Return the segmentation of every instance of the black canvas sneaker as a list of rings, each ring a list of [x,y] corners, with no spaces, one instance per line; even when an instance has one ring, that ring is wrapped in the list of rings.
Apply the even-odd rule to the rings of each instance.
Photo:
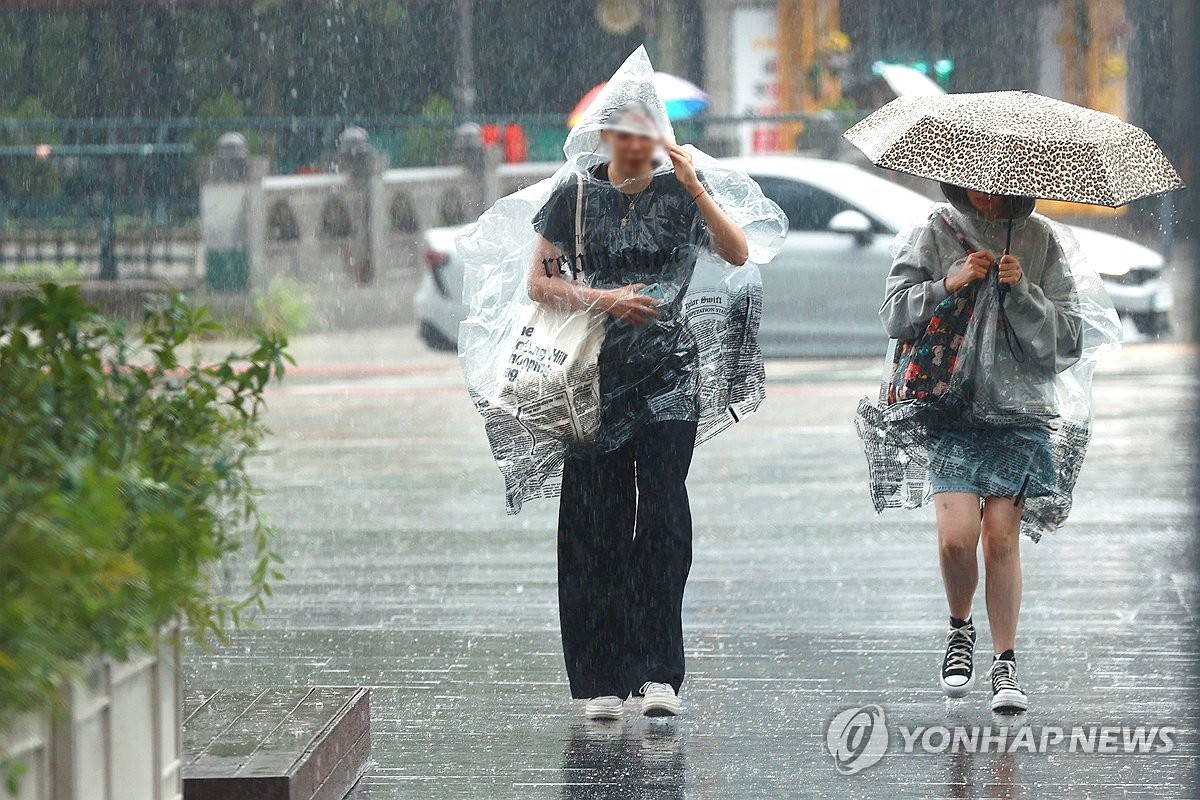
[[[940,674],[940,684],[943,691],[949,698],[963,698],[974,685],[975,677],[973,666],[973,655],[976,639],[976,633],[973,622],[969,621],[961,627],[951,627],[946,637],[946,647]]]

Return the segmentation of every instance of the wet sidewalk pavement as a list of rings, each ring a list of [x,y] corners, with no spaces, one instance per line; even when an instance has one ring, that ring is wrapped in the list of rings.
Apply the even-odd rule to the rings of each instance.
[[[255,464],[281,535],[287,573],[257,629],[236,633],[226,647],[188,653],[188,691],[221,686],[371,686],[374,767],[352,795],[355,800],[401,798],[1194,797],[1198,734],[1194,687],[1197,583],[1191,540],[1194,351],[1177,345],[1135,345],[1101,366],[1097,381],[1098,422],[1068,527],[1037,544],[1023,543],[1026,590],[1017,652],[1034,726],[1176,726],[1175,748],[1154,754],[1051,753],[905,753],[900,727],[994,724],[982,683],[964,701],[946,701],[935,682],[946,612],[937,566],[931,509],[874,515],[865,487],[865,465],[851,422],[858,398],[877,391],[878,361],[769,363],[769,399],[760,412],[698,451],[689,484],[696,527],[695,559],[684,608],[688,671],[682,718],[664,723],[630,715],[623,724],[587,724],[567,691],[558,643],[554,557],[555,503],[535,502],[518,517],[505,517],[501,481],[452,356],[424,352],[410,330],[301,338],[295,348],[301,366],[269,397],[274,435]],[[851,776],[840,775],[825,748],[825,725],[845,708],[881,706],[892,737],[879,763]],[[981,586],[975,612],[982,654],[990,648]]]

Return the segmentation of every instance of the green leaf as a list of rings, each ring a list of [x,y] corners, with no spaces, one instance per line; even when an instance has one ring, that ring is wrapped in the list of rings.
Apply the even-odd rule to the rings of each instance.
[[[246,469],[246,455],[262,438],[262,393],[288,357],[283,338],[262,330],[257,348],[204,367],[180,350],[192,339],[220,329],[205,312],[177,296],[145,311],[140,325],[129,326],[104,318],[85,303],[77,287],[48,284],[0,308],[0,460],[7,468],[0,476],[0,700],[0,716],[49,705],[82,657],[101,652],[119,658],[151,643],[160,624],[183,615],[193,636],[223,638],[228,627],[246,622],[242,609],[260,608],[280,575],[273,531],[257,509],[258,490]],[[233,593],[213,593],[216,585],[241,587]]]

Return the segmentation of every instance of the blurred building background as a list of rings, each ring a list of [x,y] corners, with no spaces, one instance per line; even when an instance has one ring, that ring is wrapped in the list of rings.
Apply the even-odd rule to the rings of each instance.
[[[711,94],[713,115],[785,114],[852,109],[878,97],[869,91],[880,63],[910,65],[952,92],[1022,87],[1116,113],[1144,126],[1176,153],[1187,138],[1169,122],[1183,95],[1179,75],[1194,43],[1180,41],[1192,0],[966,0],[952,3],[906,0],[546,0],[519,3],[485,0],[303,0],[293,2],[230,0],[0,0],[0,96],[0,118],[95,118],[411,116],[563,114],[640,42],[646,42],[659,68],[691,79]]]
[[[0,268],[9,272],[45,262],[107,264],[99,276],[161,273],[161,264],[203,272],[199,233],[201,181],[224,133],[237,132],[262,174],[333,173],[347,164],[338,139],[349,128],[360,128],[383,161],[369,168],[397,183],[430,179],[429,174],[393,175],[387,168],[467,165],[461,125],[477,122],[483,144],[498,144],[505,162],[558,161],[571,109],[643,42],[658,68],[690,80],[709,95],[707,111],[676,123],[677,135],[717,155],[796,151],[852,158],[840,131],[901,92],[1027,89],[1114,113],[1148,129],[1188,179],[1196,119],[1184,102],[1196,44],[1189,32],[1199,3],[1188,0],[530,0],[0,0],[0,157]],[[362,206],[411,239],[425,226],[461,223],[477,210],[472,188],[459,189],[433,204]],[[1162,233],[1165,251],[1176,227],[1170,221],[1190,195],[1138,203],[1130,228]],[[333,259],[360,265],[344,243],[355,229],[336,208],[316,214]],[[283,213],[264,224],[269,232],[296,228]],[[318,183],[282,182],[289,191],[310,193]],[[356,265],[350,270],[367,282],[371,273]]]
[[[1183,103],[1185,60],[1194,52],[1185,23],[1191,0],[974,0],[939,4],[922,0],[783,0],[767,3],[748,0],[705,0],[705,84],[715,99],[714,111],[732,115],[773,110],[783,114],[858,107],[875,98],[870,90],[880,63],[910,65],[952,92],[1026,89],[1113,113],[1143,126],[1177,155],[1189,142],[1184,129],[1172,129],[1173,112]],[[766,84],[753,91],[738,71],[757,68]]]

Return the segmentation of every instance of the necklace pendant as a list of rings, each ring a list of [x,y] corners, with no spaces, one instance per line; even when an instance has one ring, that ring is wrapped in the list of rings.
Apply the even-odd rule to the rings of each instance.
[[[620,224],[621,227],[626,227],[630,219],[626,216],[621,219]]]

